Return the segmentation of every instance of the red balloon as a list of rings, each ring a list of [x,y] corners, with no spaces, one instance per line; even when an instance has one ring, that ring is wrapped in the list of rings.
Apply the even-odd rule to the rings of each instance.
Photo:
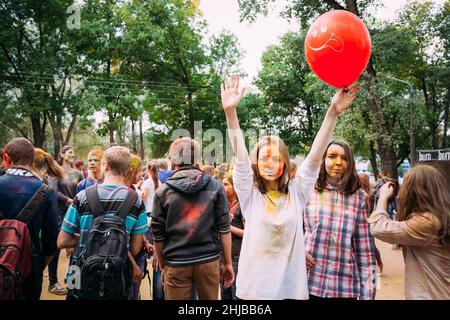
[[[332,10],[318,17],[308,30],[305,41],[305,49],[306,59],[310,67],[317,76],[325,82],[338,88],[347,87],[356,81],[362,73],[367,65],[370,57],[371,49],[371,41],[369,32],[363,21],[355,15],[350,12],[343,10]]]

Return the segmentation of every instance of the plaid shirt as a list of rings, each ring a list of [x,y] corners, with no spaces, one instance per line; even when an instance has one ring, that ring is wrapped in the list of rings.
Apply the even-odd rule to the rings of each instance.
[[[308,272],[308,281],[309,293],[318,297],[341,298],[354,298],[358,297],[365,300],[374,299],[375,295],[376,266],[374,241],[367,222],[368,198],[367,194],[360,189],[352,195],[347,195],[342,192],[335,191],[327,182],[322,192],[315,190],[306,206],[304,215],[305,225],[305,235],[306,251],[312,255],[316,262],[316,266]]]

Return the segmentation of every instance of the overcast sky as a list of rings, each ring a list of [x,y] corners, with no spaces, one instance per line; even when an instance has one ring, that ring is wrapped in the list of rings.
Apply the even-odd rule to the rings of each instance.
[[[200,0],[200,9],[203,13],[203,17],[208,23],[208,31],[212,34],[218,34],[225,29],[230,31],[236,35],[239,40],[241,47],[245,50],[242,66],[248,77],[243,80],[244,85],[248,85],[261,68],[260,59],[266,47],[272,44],[276,44],[280,36],[291,30],[294,31],[298,30],[298,23],[294,21],[290,23],[279,16],[279,12],[285,7],[287,0],[276,0],[273,6],[274,10],[270,10],[268,17],[261,16],[252,24],[245,22],[239,23],[239,8],[237,0]],[[380,19],[394,19],[405,5],[408,0],[381,0],[384,4],[384,8],[379,9],[376,14]],[[443,0],[434,0],[433,2],[443,3]]]

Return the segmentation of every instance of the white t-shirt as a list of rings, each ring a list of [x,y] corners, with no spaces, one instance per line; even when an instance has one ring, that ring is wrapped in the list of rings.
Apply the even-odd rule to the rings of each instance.
[[[233,177],[234,187],[240,203],[242,213],[246,222],[240,257],[236,282],[237,289],[236,296],[241,299],[251,300],[308,299],[308,291],[303,228],[303,210],[318,178],[319,166],[312,165],[309,158],[305,159],[297,172],[297,176],[290,182],[288,195],[279,198],[276,206],[272,205],[267,195],[263,195],[253,183],[253,173],[249,158],[244,162],[236,161],[233,171]]]
[[[151,212],[153,204],[153,202],[155,194],[155,186],[153,181],[152,178],[147,178],[143,183],[141,188],[143,192],[146,188],[147,190],[147,197],[143,199],[146,210],[147,213]]]

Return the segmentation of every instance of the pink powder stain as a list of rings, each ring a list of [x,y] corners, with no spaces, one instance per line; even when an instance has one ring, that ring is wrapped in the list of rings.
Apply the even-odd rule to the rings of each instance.
[[[195,231],[198,224],[196,223],[197,221],[205,210],[206,208],[206,204],[198,205],[186,204],[186,205],[181,213],[182,218],[179,223],[179,225],[188,227],[188,236],[191,237],[193,236]]]

